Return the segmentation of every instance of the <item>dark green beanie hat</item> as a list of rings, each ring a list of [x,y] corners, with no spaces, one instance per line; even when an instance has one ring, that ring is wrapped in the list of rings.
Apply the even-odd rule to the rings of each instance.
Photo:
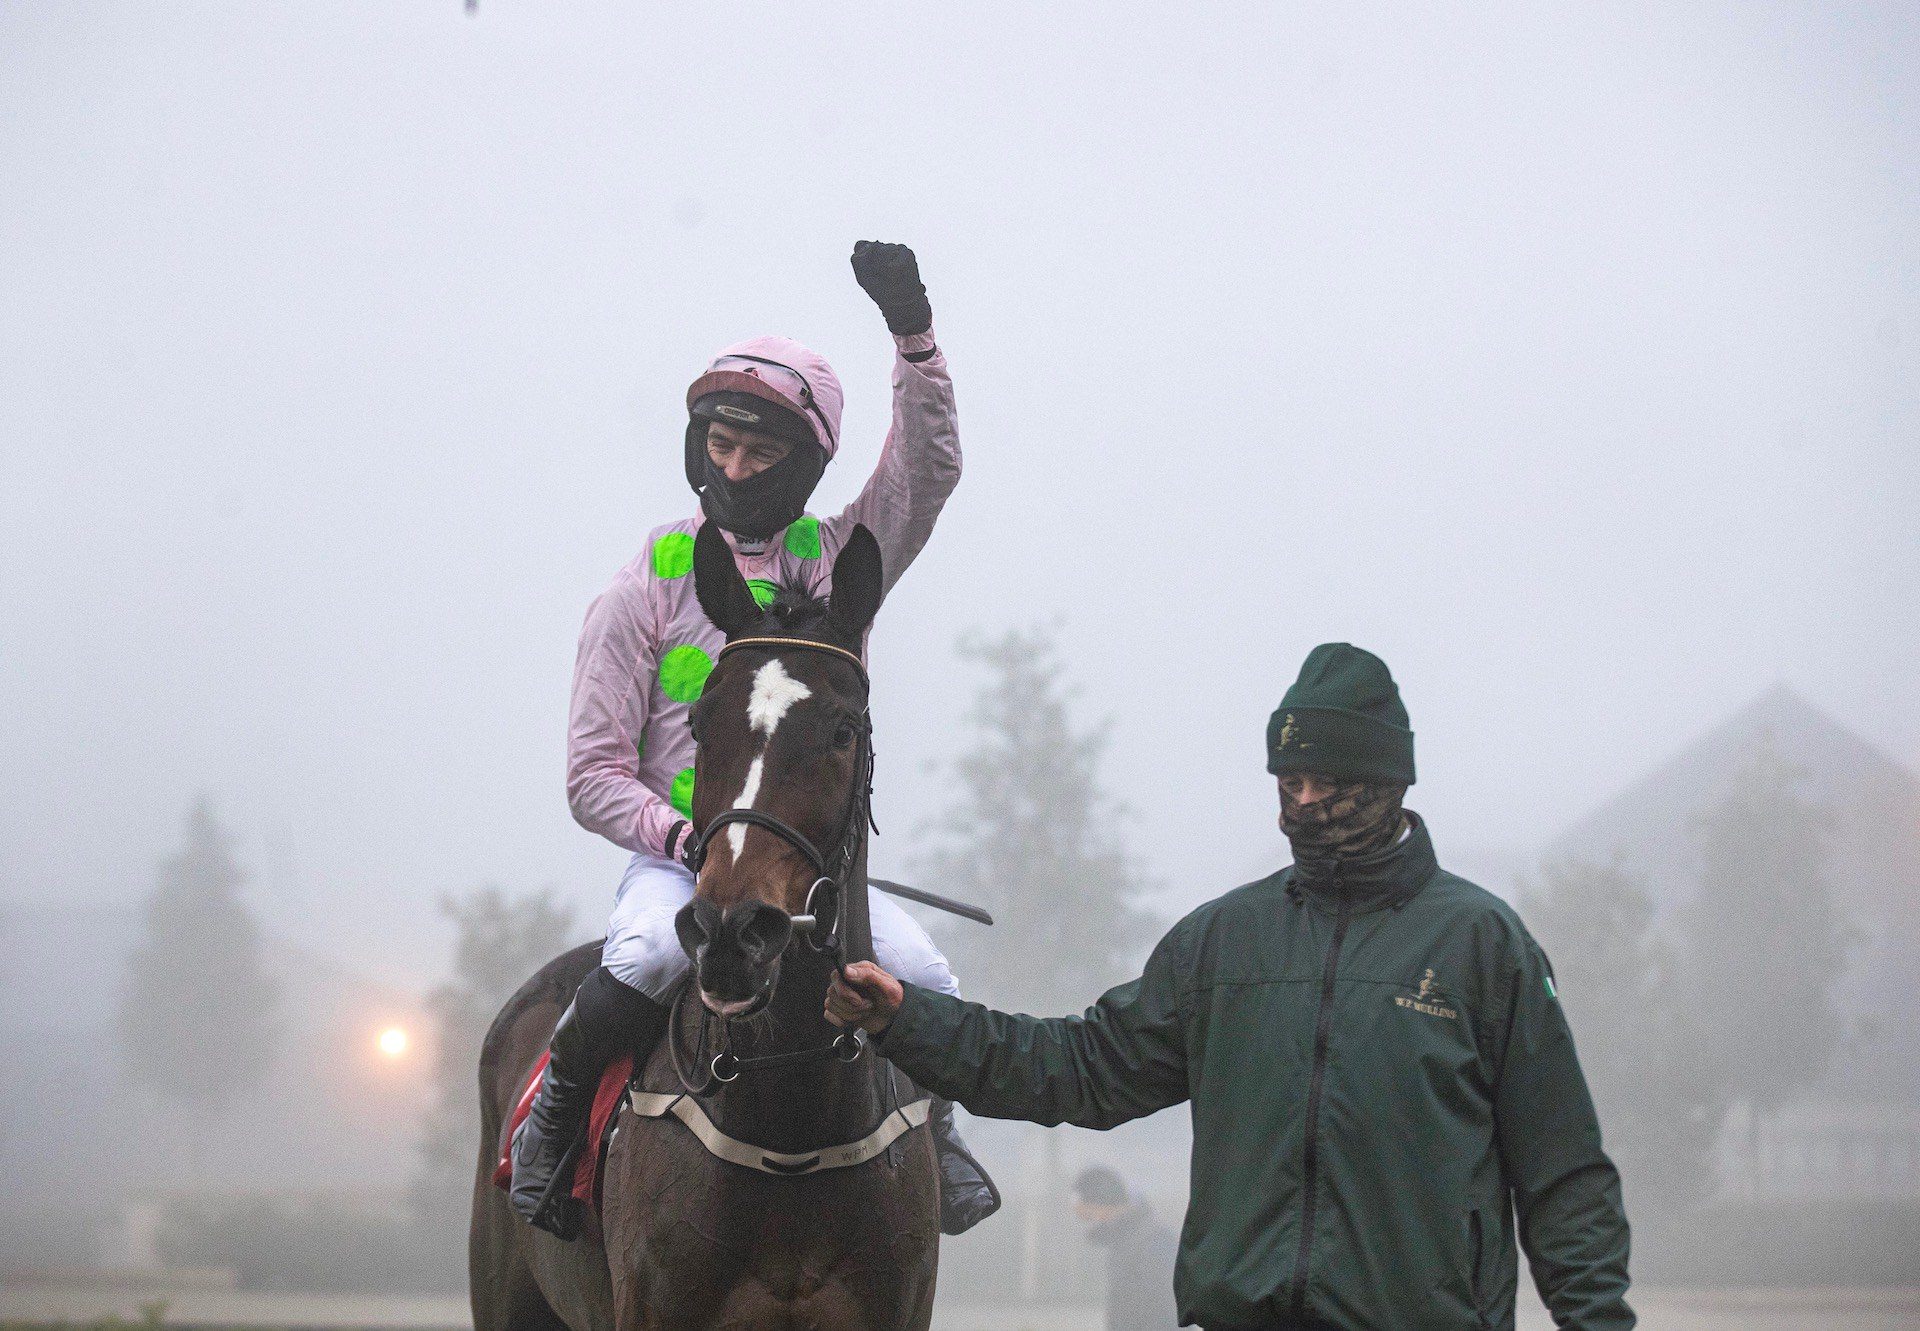
[[[1307,657],[1299,675],[1272,716],[1267,729],[1268,769],[1273,774],[1310,773],[1345,780],[1413,784],[1415,779],[1413,736],[1407,713],[1386,664],[1371,653],[1343,642],[1318,645]]]

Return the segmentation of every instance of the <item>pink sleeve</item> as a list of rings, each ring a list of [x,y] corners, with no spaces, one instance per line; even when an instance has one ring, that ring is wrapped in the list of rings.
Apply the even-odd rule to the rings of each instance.
[[[866,525],[876,537],[882,554],[884,585],[889,591],[927,542],[940,511],[957,484],[962,466],[952,385],[944,358],[929,331],[895,338],[897,353],[894,367],[892,423],[875,470],[861,494],[830,523],[836,547],[857,523]]]
[[[666,836],[681,815],[638,779],[639,744],[646,725],[651,687],[656,673],[656,651],[648,633],[644,583],[625,569],[589,609],[578,646],[569,719],[567,789],[572,814],[580,825],[628,849],[663,854]]]

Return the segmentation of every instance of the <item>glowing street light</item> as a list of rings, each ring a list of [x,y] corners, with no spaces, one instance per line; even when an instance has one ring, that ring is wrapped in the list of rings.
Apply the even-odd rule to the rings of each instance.
[[[407,1052],[409,1045],[408,1033],[400,1027],[390,1027],[380,1032],[377,1038],[377,1048],[382,1055],[390,1059],[398,1059]]]

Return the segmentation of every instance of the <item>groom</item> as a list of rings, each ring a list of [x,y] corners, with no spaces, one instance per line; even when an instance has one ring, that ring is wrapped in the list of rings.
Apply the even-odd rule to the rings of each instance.
[[[1229,1331],[1244,1328],[1357,1331],[1475,1331],[1514,1327],[1519,1248],[1559,1328],[1624,1331],[1636,1322],[1626,1303],[1628,1234],[1617,1171],[1608,1158],[1546,957],[1508,904],[1438,866],[1426,823],[1401,803],[1414,778],[1413,731],[1386,664],[1367,652],[1338,642],[1314,649],[1268,725],[1267,749],[1294,864],[1198,908],[1161,939],[1140,978],[1111,990],[1080,1017],[1016,1017],[899,981],[871,963],[856,963],[828,994],[828,1016],[877,1035],[877,1049],[924,1086],[980,1115],[1103,1129],[1190,1100],[1193,1125],[1192,1191],[1173,1283],[1182,1323]]]

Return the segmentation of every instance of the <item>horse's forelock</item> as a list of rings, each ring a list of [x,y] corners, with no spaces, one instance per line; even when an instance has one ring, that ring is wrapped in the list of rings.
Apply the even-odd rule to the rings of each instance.
[[[828,600],[814,594],[810,588],[796,584],[783,584],[776,587],[774,598],[768,608],[768,613],[783,632],[794,633],[817,632],[824,627],[828,612]]]

